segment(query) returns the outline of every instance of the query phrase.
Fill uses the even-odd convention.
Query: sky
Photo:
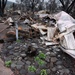
[[[7,1],[16,2],[16,0],[15,0],[9,0]],[[48,2],[48,0],[44,0],[44,2]]]
[[[15,0],[9,0],[7,1],[15,2]]]

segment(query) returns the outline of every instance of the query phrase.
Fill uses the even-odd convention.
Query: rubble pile
[[[59,13],[55,14],[50,14],[45,11],[38,11],[40,12],[36,12],[33,14],[29,14],[29,15],[26,13],[22,14],[19,12],[10,17],[7,18],[9,19],[2,19],[0,22],[4,22],[1,24],[5,24],[6,26],[5,28],[0,31],[0,33],[4,33],[3,38],[2,36],[0,39],[0,43],[4,42],[4,46],[1,52],[1,56],[5,63],[6,62],[10,61],[12,62],[10,66],[9,67],[14,71],[15,75],[40,75],[40,74],[42,71],[41,70],[47,71],[47,75],[74,75],[75,73],[75,71],[74,70],[70,70],[72,65],[74,64],[71,64],[69,62],[69,58],[73,59],[71,57],[75,58],[75,34],[74,36],[75,28],[75,20],[69,15],[63,11]],[[33,68],[34,68],[35,71],[33,72],[29,71],[30,68],[28,67],[31,67],[34,66]],[[71,65],[69,67],[69,68],[67,67],[69,64]],[[71,62],[73,62],[73,60],[70,61]],[[5,29],[6,31],[4,34]],[[65,53],[62,52],[64,51]],[[64,64],[64,60],[65,62]]]

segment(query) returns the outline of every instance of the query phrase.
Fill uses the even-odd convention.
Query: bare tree
[[[7,2],[7,0],[0,0],[0,16],[3,16],[5,7]]]
[[[68,13],[70,13],[72,10],[75,4],[75,0],[58,0],[61,2],[63,10],[67,12]]]

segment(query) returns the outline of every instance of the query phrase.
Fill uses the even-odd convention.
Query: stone
[[[68,73],[70,73],[69,69],[61,69],[63,70],[59,70],[59,72],[64,73],[70,74]]]
[[[46,51],[49,51],[49,49],[46,49]]]
[[[36,75],[35,72],[28,72],[27,75]]]
[[[50,62],[50,56],[46,56],[45,60],[48,62]]]
[[[14,56],[18,56],[20,54],[18,52],[13,54]]]
[[[20,57],[26,57],[26,54],[24,53],[20,55],[22,56]]]
[[[32,45],[34,48],[38,48],[37,44],[36,43],[32,43]]]
[[[10,61],[12,59],[10,57],[6,57],[5,60],[6,61]]]
[[[23,67],[24,63],[22,61],[19,61],[18,60],[17,65],[22,65]]]
[[[22,59],[22,57],[19,57],[18,60],[21,61]]]
[[[53,62],[53,63],[57,61],[58,59],[55,57],[51,57],[51,62]]]
[[[29,65],[32,63],[30,61],[26,61],[26,64]]]
[[[16,65],[16,68],[19,70],[24,66],[22,65]]]
[[[15,49],[19,49],[19,47],[15,47],[14,49],[17,50]]]
[[[5,49],[2,53],[5,55],[9,53],[9,51]]]
[[[31,65],[25,65],[25,70],[28,70],[28,67]]]
[[[50,68],[52,68],[54,66],[52,61],[50,64]]]
[[[26,75],[27,73],[28,72],[24,69],[21,69],[20,72],[21,75]]]
[[[62,57],[60,56],[62,55],[57,55],[58,58]]]
[[[7,49],[11,50],[12,48],[13,50],[13,46],[8,46]]]
[[[38,75],[40,75],[40,71],[42,70],[38,69],[37,68],[36,73]]]
[[[16,65],[17,64],[13,63],[11,65],[11,69],[15,69]]]
[[[60,52],[60,49],[56,49],[57,52]]]
[[[55,67],[53,67],[52,70],[54,72],[56,72],[57,68]]]
[[[24,45],[22,46],[25,48],[28,46]]]
[[[57,55],[53,52],[51,52],[50,55],[51,57],[55,57]]]
[[[58,61],[54,64],[59,65],[63,64],[62,63],[62,61]]]
[[[47,71],[47,74],[50,74],[51,73],[50,69],[45,70]]]
[[[55,66],[58,68],[56,69],[62,69],[64,67],[60,65]]]
[[[47,52],[46,55],[50,55],[50,52]]]
[[[45,64],[41,65],[40,64],[40,69],[46,68],[46,63],[47,65],[46,61]]]
[[[9,51],[9,54],[12,55],[13,55],[14,52],[13,51]]]
[[[30,24],[30,20],[28,19],[27,19],[22,23],[29,24]]]

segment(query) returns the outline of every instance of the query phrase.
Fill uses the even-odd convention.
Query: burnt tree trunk
[[[71,4],[69,1],[70,0],[65,1],[67,2],[65,4],[64,0],[58,0],[61,2],[63,10],[68,13],[70,13],[73,8],[75,4],[75,0],[72,0]]]
[[[4,15],[4,11],[7,1],[8,0],[0,0],[0,16],[3,16]]]

